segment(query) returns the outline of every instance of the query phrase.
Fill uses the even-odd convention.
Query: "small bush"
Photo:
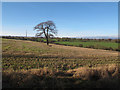
[[[107,50],[113,50],[113,48],[111,47],[105,47],[102,49]]]
[[[70,46],[74,46],[72,45],[67,45]]]
[[[113,50],[113,48],[111,47],[108,48],[111,50]]]
[[[66,46],[68,46],[68,44],[63,44]]]
[[[83,47],[83,44],[79,44],[79,47]]]
[[[86,46],[86,48],[95,48],[94,45],[89,45],[91,46]]]
[[[118,48],[114,49],[116,51],[120,51],[120,49],[116,49]]]

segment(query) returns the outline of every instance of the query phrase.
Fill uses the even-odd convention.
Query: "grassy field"
[[[85,39],[81,40],[75,40],[61,41],[63,40],[59,41],[56,39],[49,39],[50,41],[54,41],[55,44],[58,44],[71,46],[75,46],[80,47],[78,46],[82,47],[87,48],[85,47],[89,48],[91,47],[89,46],[93,46],[91,48],[100,49],[109,49],[114,50],[118,49],[118,45],[119,43],[108,41],[104,41],[90,40],[83,40]],[[38,41],[43,40],[45,43],[46,41],[46,39],[40,39],[39,37]],[[81,45],[83,46],[80,46]]]
[[[60,44],[58,45],[73,46],[80,47],[89,48],[98,49],[109,50],[116,51],[120,51],[119,45],[120,43],[120,39],[82,39],[78,38],[80,39],[74,38],[49,38],[49,43]],[[32,41],[42,42],[46,43],[46,39],[45,38],[35,37],[14,37],[10,36],[12,37],[7,36],[6,37],[2,37],[8,39],[25,40]]]
[[[32,87],[37,88],[44,87],[42,88],[49,87],[58,87],[56,88],[65,87],[76,87],[83,88],[90,87],[88,88],[99,87],[113,87],[108,85],[114,84],[113,85],[119,88],[119,84],[120,80],[118,78],[120,74],[119,73],[120,69],[119,71],[118,65],[120,65],[120,61],[118,59],[118,52],[116,51],[103,50],[86,48],[78,47],[66,46],[51,44],[48,47],[45,43],[30,41],[19,40],[9,39],[2,39],[2,58],[3,78],[3,88],[8,87],[8,88],[13,87],[11,88],[18,87]],[[105,82],[105,85],[103,86],[102,82]],[[99,82],[96,82],[96,78],[98,78],[97,81]],[[107,44],[110,45],[112,44]],[[116,82],[114,81],[117,80]],[[32,81],[31,83],[29,82]]]
[[[96,48],[101,49],[107,47],[107,48],[112,47],[110,48],[117,49],[118,47],[118,43],[108,42],[99,42],[93,41],[95,42],[91,41],[85,42],[80,42],[76,41],[78,42],[72,42],[63,41],[59,42],[55,42],[55,43],[68,45],[79,46],[80,44],[84,45],[82,46],[85,47],[93,45],[95,49]]]

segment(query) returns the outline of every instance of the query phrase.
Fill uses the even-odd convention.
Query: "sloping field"
[[[3,39],[3,43],[2,41],[3,47],[2,46],[3,52],[3,69],[26,69],[46,67],[57,69],[66,70],[83,66],[95,66],[101,64],[112,64],[119,63],[118,56],[118,52],[114,51],[105,50],[93,49],[78,47],[67,46],[57,45],[52,44],[49,46],[48,46],[44,43],[42,43],[30,41],[15,40]]]
[[[114,51],[106,50],[96,49],[86,48],[78,47],[68,46],[56,45],[52,45],[56,48],[60,48],[69,50],[73,50],[72,51],[77,53],[77,57],[78,56],[82,56],[93,55],[102,56],[100,55],[105,56],[118,56],[118,52]],[[76,54],[74,54],[75,55],[76,57]]]
[[[47,87],[58,87],[56,88],[63,87],[76,87],[83,88],[90,87],[88,88],[95,87],[102,87],[104,80],[106,84],[103,87],[108,87],[113,84],[115,85],[118,89],[120,80],[118,79],[120,74],[119,66],[120,62],[118,59],[118,52],[116,51],[103,50],[95,49],[84,48],[80,47],[66,46],[51,44],[48,46],[44,43],[29,41],[20,40],[8,39],[2,39],[2,57],[3,77],[3,87],[9,87],[7,88],[13,87],[11,88],[18,87],[30,87],[34,88]],[[96,81],[100,80],[96,86]],[[98,68],[98,67],[102,67],[103,68]],[[107,80],[109,81],[107,83],[106,79]],[[104,68],[104,70],[101,69]],[[117,82],[114,81],[117,80]],[[31,83],[29,82],[32,81]]]

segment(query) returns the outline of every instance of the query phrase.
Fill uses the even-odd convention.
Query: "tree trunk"
[[[49,39],[48,34],[48,28],[47,31],[47,38],[46,36],[47,41],[47,45],[49,45],[48,37]]]
[[[48,28],[47,30],[47,34],[45,33],[45,29],[43,29],[43,31],[47,41],[47,45],[49,45],[49,44],[48,37],[49,39],[48,34]]]
[[[47,45],[49,45],[48,36],[47,38]]]

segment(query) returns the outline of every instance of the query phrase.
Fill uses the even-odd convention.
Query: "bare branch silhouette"
[[[45,21],[47,22],[43,22],[39,24],[34,27],[34,30],[38,30],[36,31],[40,32],[35,35],[37,36],[41,36],[43,33],[45,36],[47,41],[47,45],[49,45],[49,40],[48,39],[52,36],[56,35],[57,33],[56,27],[54,23],[52,22],[54,21]]]

